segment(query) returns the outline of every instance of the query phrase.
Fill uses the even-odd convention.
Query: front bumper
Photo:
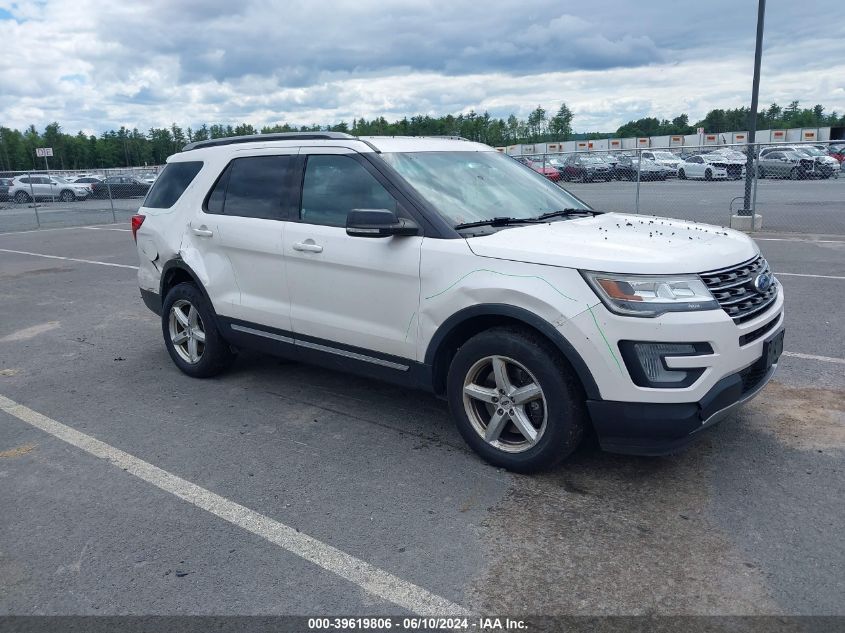
[[[721,379],[699,402],[687,403],[660,403],[618,402],[598,400],[587,400],[587,406],[602,449],[611,452],[649,456],[665,455],[677,451],[696,439],[701,431],[718,423],[743,404],[758,394],[773,376],[777,368],[777,363],[767,366],[763,364],[766,359],[762,358],[746,369]]]

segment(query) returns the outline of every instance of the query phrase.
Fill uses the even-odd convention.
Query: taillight
[[[137,232],[140,228],[145,220],[145,215],[132,215],[131,222],[131,230],[133,239],[137,242]]]

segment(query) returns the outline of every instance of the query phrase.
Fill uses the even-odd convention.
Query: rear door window
[[[206,201],[205,209],[207,213],[278,220],[286,219],[290,208],[292,190],[292,173],[295,155],[275,155],[238,158],[232,161],[215,184]]]

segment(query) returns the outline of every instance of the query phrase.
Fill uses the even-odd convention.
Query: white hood
[[[730,266],[750,259],[759,252],[753,241],[743,233],[711,225],[652,216],[607,213],[598,216],[507,228],[490,235],[468,238],[467,243],[474,254],[485,257],[595,271],[653,274],[697,273]]]

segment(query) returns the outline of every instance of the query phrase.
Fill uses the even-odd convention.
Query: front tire
[[[713,179],[712,171],[708,168],[705,172],[704,179],[707,181],[712,181]]]
[[[686,179],[686,175],[684,169],[680,169],[678,172],[678,178],[682,180]]]
[[[19,204],[23,204],[31,201],[31,196],[23,191],[17,191],[14,197],[15,202]]]
[[[561,357],[549,348],[549,342],[529,331],[510,327],[496,327],[474,336],[458,350],[450,366],[447,381],[447,392],[451,414],[463,438],[483,459],[496,466],[519,472],[532,472],[554,466],[574,451],[583,436],[586,420],[584,397],[580,386]]]
[[[75,201],[76,197],[72,191],[67,190],[63,190],[60,195],[60,201],[67,203]]]
[[[162,307],[162,331],[167,349],[174,363],[184,373],[195,378],[204,378],[217,375],[229,367],[235,358],[235,354],[220,334],[216,324],[216,317],[212,307],[197,287],[190,283],[179,283],[168,292]]]

